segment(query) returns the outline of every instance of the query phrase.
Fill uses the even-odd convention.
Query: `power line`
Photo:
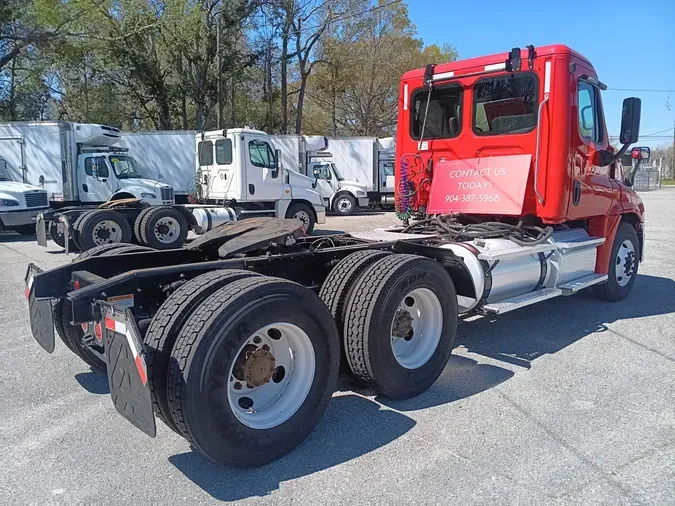
[[[622,88],[609,88],[605,91],[620,91],[643,92],[649,92],[670,93],[675,93],[675,89],[644,89]]]
[[[341,21],[355,17],[361,16],[377,10],[383,9],[388,7],[402,2],[402,0],[392,0],[392,1],[358,12],[337,17],[324,24],[330,25],[335,23]],[[324,25],[318,25],[316,26],[303,28],[300,30],[294,30],[293,33],[303,33],[307,31],[315,30],[320,28]]]
[[[675,129],[673,128],[669,128],[661,131],[655,132],[654,132],[650,134],[646,134],[645,137],[654,136],[658,136],[656,135],[661,134]]]

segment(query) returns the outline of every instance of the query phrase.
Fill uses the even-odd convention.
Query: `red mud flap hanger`
[[[132,314],[128,309],[119,308],[102,301],[95,301],[100,309],[104,332],[103,337],[109,384],[112,401],[118,412],[135,426],[153,438],[156,434],[156,426],[152,403],[150,390],[147,379],[147,368],[143,354],[140,334]]]

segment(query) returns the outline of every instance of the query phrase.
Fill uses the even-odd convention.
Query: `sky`
[[[425,45],[449,43],[457,49],[461,59],[509,51],[512,47],[539,46],[561,43],[570,46],[592,62],[600,80],[608,85],[608,90],[602,92],[603,104],[610,136],[617,136],[620,130],[622,100],[633,95],[642,99],[641,136],[640,144],[652,147],[672,144],[675,124],[675,0],[560,0],[556,1],[534,0],[476,0],[465,2],[454,0],[407,0],[409,15]],[[624,91],[613,88],[665,90],[670,92]]]

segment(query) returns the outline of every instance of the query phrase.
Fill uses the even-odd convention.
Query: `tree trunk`
[[[304,101],[306,85],[308,76],[303,73],[298,94],[298,98],[296,114],[296,124],[295,131],[296,135],[301,135],[302,129],[302,117]]]
[[[281,94],[282,120],[281,133],[285,135],[288,131],[288,89],[287,85],[288,73],[287,67],[289,35],[290,25],[287,20],[282,37],[281,64],[280,78],[281,80]]]
[[[9,105],[10,121],[17,121],[16,106],[16,86],[15,82],[16,62],[18,58],[14,58],[11,62],[10,73],[10,78],[9,101]]]

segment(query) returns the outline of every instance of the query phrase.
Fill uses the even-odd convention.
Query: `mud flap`
[[[31,262],[28,267],[25,277],[25,281],[26,285],[25,292],[29,307],[30,323],[31,331],[34,338],[40,345],[44,349],[49,353],[53,353],[55,346],[55,339],[51,300],[37,300],[34,294],[33,285],[34,277],[43,271]]]
[[[47,247],[46,228],[46,224],[42,213],[39,213],[36,220],[36,229],[37,241],[38,245],[43,247]]]
[[[122,309],[101,301],[96,301],[100,308],[103,321],[105,356],[107,364],[107,372],[112,401],[118,412],[140,430],[152,437],[156,436],[156,424],[152,404],[150,390],[147,379],[147,369],[143,354],[140,334],[132,314],[128,309]]]

